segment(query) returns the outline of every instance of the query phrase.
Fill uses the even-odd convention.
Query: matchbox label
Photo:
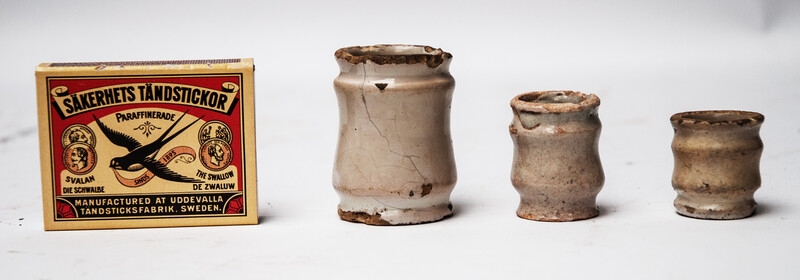
[[[46,77],[49,102],[49,121],[52,167],[54,216],[56,221],[112,219],[246,216],[245,151],[244,115],[241,109],[242,74],[184,74],[186,75],[87,77]]]
[[[180,104],[199,107],[205,109],[230,114],[234,106],[236,94],[239,90],[239,85],[231,82],[224,82],[219,90],[182,84],[166,83],[134,83],[106,86],[84,90],[71,94],[69,86],[58,86],[50,90],[54,100],[52,105],[63,119],[92,110],[126,104],[144,104],[153,103]]]

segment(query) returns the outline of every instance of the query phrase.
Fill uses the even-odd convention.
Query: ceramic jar
[[[764,116],[758,113],[741,111],[697,111],[674,114],[670,119],[674,132],[674,138],[671,146],[674,157],[674,170],[671,183],[678,194],[673,204],[678,213],[685,216],[704,219],[736,219],[750,216],[755,210],[754,192],[760,187],[761,181],[759,165],[763,144],[759,135],[759,129],[764,120]]]
[[[521,218],[543,221],[571,221],[591,218],[600,214],[595,200],[604,183],[604,174],[598,152],[598,140],[601,130],[601,124],[597,112],[600,101],[596,95],[570,91],[542,91],[526,93],[516,96],[511,102],[514,117],[509,129],[514,145],[514,152],[511,179],[513,185],[520,194],[521,200],[516,214]]]
[[[337,50],[335,56],[341,71],[334,84],[339,106],[340,126],[333,173],[333,185],[340,198],[338,213],[341,219],[375,225],[416,224],[440,220],[453,213],[449,197],[456,183],[456,170],[449,126],[451,101],[455,82],[448,70],[452,54],[426,46],[402,45],[376,45],[367,47],[350,47]]]

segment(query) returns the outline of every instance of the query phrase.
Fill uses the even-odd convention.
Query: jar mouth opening
[[[600,103],[600,99],[595,94],[585,94],[579,91],[557,90],[551,90],[549,91],[537,91],[521,94],[512,99],[511,106],[517,110],[536,113],[556,113],[575,112],[582,111],[598,107]]]
[[[670,121],[674,124],[686,126],[709,126],[732,125],[744,126],[751,125],[758,125],[764,122],[764,116],[761,114],[756,112],[729,110],[707,110],[705,111],[693,111],[678,113],[671,116]]]
[[[441,49],[423,45],[401,45],[383,44],[385,45],[361,46],[354,46],[339,49],[335,53],[336,59],[342,59],[352,64],[366,63],[367,60],[380,65],[389,64],[425,64],[432,68],[437,67],[447,60],[451,59],[452,55],[446,52]]]

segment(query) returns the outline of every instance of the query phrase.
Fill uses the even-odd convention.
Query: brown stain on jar
[[[420,186],[422,187],[422,190],[421,197],[423,197],[429,194],[431,194],[430,193],[432,189],[432,184],[430,183]]]
[[[363,212],[358,212],[344,211],[339,208],[338,212],[340,219],[351,222],[356,222],[363,223],[371,225],[377,225],[384,226],[393,225],[388,222],[382,219],[380,214],[370,214]]]

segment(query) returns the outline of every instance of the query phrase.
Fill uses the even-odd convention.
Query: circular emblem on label
[[[220,121],[216,120],[211,120],[213,121],[206,122],[201,128],[198,134],[198,138],[201,145],[212,139],[217,139],[222,140],[228,144],[232,143],[232,133],[229,127],[224,123]]]
[[[200,149],[200,157],[203,165],[210,170],[215,171],[221,171],[230,165],[233,155],[231,148],[228,143],[219,139],[212,139],[205,142]]]
[[[66,147],[63,153],[63,161],[65,168],[74,174],[79,175],[87,174],[92,171],[96,164],[96,153],[92,146],[82,142],[77,142],[71,144]]]
[[[95,146],[95,136],[93,132],[90,128],[85,125],[81,124],[72,124],[66,128],[63,132],[61,137],[62,147],[66,147],[72,144],[77,143],[83,143],[93,147]]]

